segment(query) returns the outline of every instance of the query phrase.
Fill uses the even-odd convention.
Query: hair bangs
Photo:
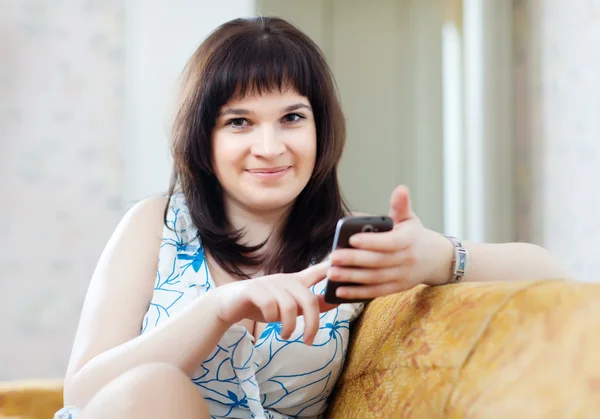
[[[233,97],[244,97],[248,95],[260,95],[277,90],[281,92],[292,89],[303,96],[313,100],[317,80],[311,80],[311,65],[307,58],[308,53],[286,39],[278,39],[274,34],[266,34],[261,37],[250,38],[242,37],[233,40],[229,46],[227,56],[219,67],[220,78],[212,87],[220,93],[218,102],[222,106]]]

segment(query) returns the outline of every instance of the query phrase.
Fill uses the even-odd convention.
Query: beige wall
[[[522,0],[514,2],[516,79],[517,164],[519,187],[518,225],[521,239],[539,243],[547,247],[563,261],[565,267],[577,278],[600,282],[600,0]]]
[[[123,3],[119,0],[96,2],[35,0],[0,2],[0,278],[0,379],[59,376],[63,374],[82,300],[97,257],[121,215],[122,207],[120,188],[122,176],[123,80]]]

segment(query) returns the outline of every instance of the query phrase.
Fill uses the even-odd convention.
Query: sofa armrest
[[[562,281],[537,281],[533,282],[465,283],[436,287],[419,286],[403,293],[373,300],[353,328],[348,357],[327,415],[331,419],[352,417],[371,418],[421,417],[432,418],[498,418],[521,417],[538,418],[599,417],[600,410],[600,284],[581,283]]]
[[[50,419],[63,405],[63,393],[61,380],[27,380],[29,381],[7,382],[0,383],[0,418],[39,419]]]

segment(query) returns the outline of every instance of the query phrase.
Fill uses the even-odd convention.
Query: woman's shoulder
[[[165,195],[154,195],[142,199],[138,201],[132,205],[130,211],[136,211],[140,214],[157,214],[163,212],[166,206],[169,201],[169,197]]]
[[[128,210],[125,217],[134,217],[140,222],[152,222],[156,225],[156,220],[160,220],[160,225],[162,225],[166,215],[167,220],[173,217],[180,217],[182,213],[189,214],[183,193],[175,193],[171,195],[155,195],[144,198],[134,203]]]
[[[178,191],[170,195],[165,194],[146,197],[135,202],[126,212],[120,223],[120,228],[125,228],[129,230],[139,231],[144,231],[143,237],[148,233],[153,237],[161,239],[175,235],[180,239],[184,241],[194,239],[196,235],[196,229],[193,222],[183,194]]]
[[[126,212],[120,224],[135,228],[136,227],[161,235],[162,235],[162,221],[164,217],[164,212],[168,201],[168,197],[159,195],[144,198],[134,203]]]

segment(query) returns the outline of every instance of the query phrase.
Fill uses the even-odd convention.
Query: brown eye
[[[244,118],[236,118],[229,120],[226,125],[228,125],[232,127],[232,128],[239,129],[245,127],[246,123],[247,125],[247,120]]]
[[[302,115],[295,113],[291,113],[286,115],[282,118],[283,122],[290,123],[294,123],[300,121],[301,119],[305,119],[306,118]]]

